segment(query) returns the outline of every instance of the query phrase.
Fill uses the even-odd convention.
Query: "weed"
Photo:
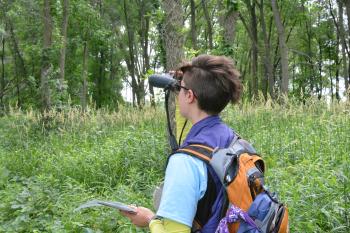
[[[54,111],[47,113],[48,122],[41,121],[40,114],[33,111],[23,112],[11,108],[11,113],[0,118],[0,232],[147,232],[132,225],[116,211],[109,208],[98,208],[85,210],[77,213],[73,211],[80,204],[92,199],[114,200],[151,207],[153,187],[162,180],[167,150],[165,119],[165,112],[161,109],[145,109],[141,111],[122,107],[119,112],[97,111],[90,109],[83,113],[76,109],[66,109],[60,112]],[[266,103],[246,104],[233,108],[227,108],[222,114],[223,119],[243,137],[252,143],[267,162],[267,171],[266,178],[270,188],[278,192],[279,196],[289,206],[291,232],[349,232],[350,174],[349,159],[350,143],[350,116],[346,106],[339,104],[330,105],[313,101],[301,106],[286,100],[282,106],[270,101]]]

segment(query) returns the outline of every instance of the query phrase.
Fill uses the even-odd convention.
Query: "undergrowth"
[[[147,230],[135,228],[114,209],[100,207],[77,212],[73,210],[81,204],[92,199],[112,200],[141,205],[152,208],[152,194],[154,187],[162,180],[168,147],[166,142],[165,112],[161,109],[148,109],[140,110],[123,108],[118,112],[113,112],[89,110],[83,113],[75,109],[59,112],[52,111],[43,118],[35,111],[22,112],[14,109],[0,120],[0,232],[147,232]],[[221,116],[229,125],[244,138],[251,142],[267,162],[266,180],[269,187],[276,192],[289,207],[291,232],[350,232],[350,169],[349,162],[350,140],[350,113],[348,106],[340,104],[329,105],[321,102],[308,103],[304,105],[286,103],[282,106],[270,102],[245,105],[226,109]]]

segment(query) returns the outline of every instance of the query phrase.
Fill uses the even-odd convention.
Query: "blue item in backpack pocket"
[[[263,192],[256,196],[256,197],[254,201],[251,205],[248,211],[248,215],[254,220],[257,226],[261,229],[260,231],[255,228],[252,227],[243,221],[240,224],[240,226],[238,230],[238,233],[262,233],[269,232],[271,224],[271,219],[272,221],[275,217],[270,215],[275,215],[274,201],[271,198],[266,192]]]

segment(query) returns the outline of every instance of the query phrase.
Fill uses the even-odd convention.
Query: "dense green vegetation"
[[[130,109],[121,109],[118,113],[102,111],[88,111],[83,114],[79,111],[53,112],[49,113],[50,123],[44,123],[36,112],[21,112],[14,109],[0,120],[0,232],[143,232],[132,226],[114,210],[101,207],[74,213],[75,208],[84,202],[93,199],[117,200],[152,207],[151,199],[153,188],[162,179],[167,147],[165,128],[164,110],[147,109],[141,112]],[[223,118],[245,138],[251,141],[268,163],[267,182],[272,189],[276,190],[289,207],[291,232],[350,232],[350,169],[349,165],[350,137],[350,117],[349,106],[339,105],[330,106],[320,102],[299,106],[287,103],[283,107],[269,102],[265,104],[246,104],[223,112]]]
[[[346,97],[350,81],[350,46],[349,42],[350,30],[350,2],[346,0],[210,0],[61,0],[0,0],[0,113],[15,105],[23,109],[36,108],[61,108],[79,105],[84,109],[91,102],[98,108],[102,107],[116,110],[123,101],[122,94],[123,87],[129,90],[129,100],[135,106],[143,107],[147,103],[153,103],[153,88],[148,86],[147,76],[152,73],[174,70],[183,59],[190,59],[199,54],[212,54],[229,56],[234,60],[245,84],[244,98],[252,100],[261,92],[265,98],[269,96],[274,99],[283,94],[304,100],[311,96],[331,98],[335,101]]]
[[[184,59],[190,59],[199,54],[225,55],[234,59],[244,85],[243,105],[223,112],[224,119],[244,137],[252,142],[268,163],[267,179],[271,187],[277,191],[290,208],[291,232],[350,232],[350,168],[349,164],[350,136],[349,88],[350,78],[350,0],[344,0],[282,0],[125,0],[121,1],[101,0],[0,0],[0,232],[140,232],[114,210],[102,208],[74,212],[75,208],[85,201],[93,199],[108,199],[151,206],[152,190],[162,179],[167,147],[164,110],[149,108],[156,105],[154,91],[146,78],[152,73],[173,70]],[[282,99],[290,97],[298,101],[291,103]],[[275,100],[284,106],[275,105]]]

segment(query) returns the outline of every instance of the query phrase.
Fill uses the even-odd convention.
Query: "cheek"
[[[183,106],[181,107],[180,105],[179,109],[180,115],[185,118],[187,118],[187,112]]]
[[[185,110],[184,101],[179,95],[178,99],[178,103],[179,111],[182,116],[185,116],[185,112],[187,112]]]

